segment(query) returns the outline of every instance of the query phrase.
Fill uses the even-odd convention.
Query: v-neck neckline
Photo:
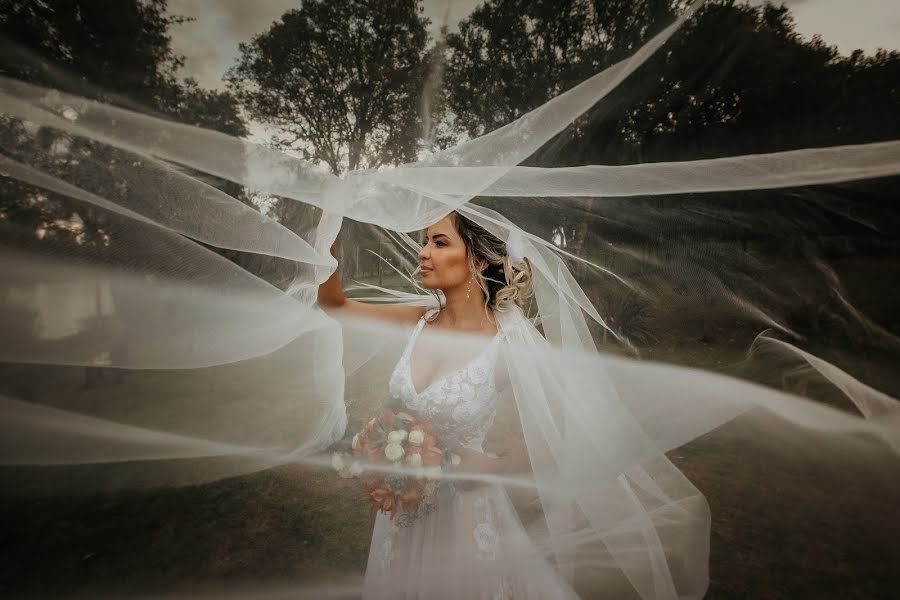
[[[427,393],[430,389],[452,376],[471,367],[477,361],[482,358],[489,349],[499,337],[500,333],[499,327],[498,329],[481,351],[459,368],[438,377],[423,388],[421,392],[417,391],[413,375],[412,361],[417,340],[426,323],[425,319],[428,311],[421,318],[411,337],[409,344],[407,360],[406,359],[407,372],[410,389],[415,397],[419,398]]]

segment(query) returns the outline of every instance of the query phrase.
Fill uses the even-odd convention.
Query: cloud
[[[218,24],[220,33],[241,40],[247,40],[254,34],[265,29],[289,9],[300,7],[300,0],[269,0],[257,3],[240,0],[171,0],[169,4],[170,12],[187,16],[202,20],[213,19]]]
[[[422,0],[424,15],[430,19],[431,23],[429,29],[433,37],[437,37],[442,25],[446,24],[450,32],[457,31],[459,22],[470,14],[478,5],[482,3],[482,0]]]
[[[169,0],[169,12],[195,19],[174,29],[172,35],[174,51],[186,57],[183,75],[194,77],[203,87],[221,89],[225,87],[222,77],[227,69],[237,60],[239,52],[238,43],[248,41],[256,34],[266,30],[288,10],[301,7],[301,0],[267,0],[263,2],[252,2],[245,0]],[[429,31],[434,38],[438,36],[441,25],[446,24],[450,31],[455,31],[460,20],[467,16],[482,0],[423,0],[423,14],[431,20]]]
[[[253,35],[265,30],[285,12],[300,5],[299,0],[269,0],[257,3],[240,0],[169,0],[169,13],[189,17],[195,19],[172,30],[173,49],[186,57],[183,75],[194,77],[204,87],[221,89],[225,87],[222,76],[238,57],[238,44],[243,41],[249,41]]]
[[[798,2],[792,9],[797,31],[807,39],[818,33],[827,44],[836,45],[842,54],[847,55],[855,49],[861,49],[871,55],[878,48],[896,49],[900,48],[900,37],[897,30],[896,22],[900,15],[900,4],[895,0],[867,0],[856,3],[851,3],[844,0],[818,0],[814,2]]]

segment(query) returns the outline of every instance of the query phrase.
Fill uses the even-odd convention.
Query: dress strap
[[[415,341],[418,337],[426,322],[426,320],[432,312],[436,311],[438,309],[428,309],[420,318],[411,333],[407,341],[406,347],[404,351],[405,356],[410,354]]]

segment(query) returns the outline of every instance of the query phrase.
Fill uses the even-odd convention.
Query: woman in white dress
[[[460,459],[458,469],[466,474],[485,475],[519,472],[528,468],[527,450],[518,434],[485,448],[485,438],[494,421],[502,389],[509,383],[503,368],[496,368],[504,335],[498,328],[493,310],[507,301],[519,303],[529,294],[529,269],[526,261],[517,268],[510,265],[506,244],[467,218],[453,212],[424,231],[424,244],[418,255],[423,287],[441,291],[447,302],[443,308],[426,310],[420,307],[370,305],[344,298],[336,271],[319,289],[319,304],[333,310],[416,325],[390,378],[390,398],[431,422]],[[364,598],[554,598],[577,597],[530,541],[502,485],[463,480],[452,495],[441,495],[435,510],[404,526],[381,511],[376,516],[364,585]],[[432,347],[420,336],[424,330],[467,333],[487,339],[474,356],[463,357]]]

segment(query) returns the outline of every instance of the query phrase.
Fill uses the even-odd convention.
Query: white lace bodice
[[[416,391],[412,376],[411,357],[416,340],[430,314],[429,310],[418,322],[390,378],[389,389],[391,397],[401,402],[405,407],[431,422],[450,445],[458,445],[480,451],[486,434],[492,425],[497,407],[499,394],[494,379],[494,371],[499,344],[503,334],[499,331],[478,355],[461,368],[438,378],[420,392]]]

